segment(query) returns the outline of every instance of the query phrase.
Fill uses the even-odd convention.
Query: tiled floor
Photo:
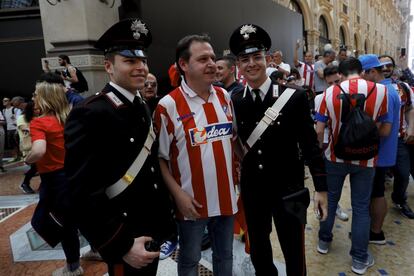
[[[0,275],[16,276],[27,275],[51,275],[52,271],[64,264],[62,251],[53,250],[40,246],[37,251],[48,251],[48,258],[27,254],[28,250],[21,247],[13,248],[27,238],[27,233],[30,229],[29,223],[38,195],[24,195],[19,188],[26,167],[19,165],[9,165],[7,174],[0,174],[0,227],[1,231],[0,240]],[[382,246],[374,245],[369,246],[370,250],[375,258],[376,264],[368,270],[367,275],[414,275],[414,265],[412,256],[414,256],[414,240],[412,236],[414,228],[414,222],[403,217],[390,205],[389,211],[385,221],[384,230],[387,240],[387,244]],[[348,236],[351,226],[351,218],[347,223],[337,220],[334,229],[334,239],[329,254],[321,255],[316,252],[318,222],[313,215],[312,202],[308,212],[308,224],[306,228],[306,244],[308,275],[341,275],[355,275],[350,271],[351,259],[349,255],[350,243]],[[234,276],[254,275],[243,246],[240,242],[235,241],[235,256]],[[103,275],[106,271],[106,267],[103,263],[82,261],[82,265],[85,270],[85,275]],[[176,263],[172,258],[160,262],[158,276],[176,276]],[[281,271],[280,275],[284,275],[284,260],[278,244],[274,230],[271,236],[273,243],[275,263]],[[349,184],[345,184],[340,204],[352,218],[352,213],[349,195]],[[211,253],[207,250],[203,255],[202,266],[211,269]],[[410,184],[408,192],[408,203],[414,207],[414,191],[413,184]],[[39,182],[39,177],[35,177],[32,183],[32,188],[37,189]],[[388,199],[392,186],[386,186],[386,195]],[[307,179],[307,184],[311,187],[311,181]],[[208,271],[201,275],[211,275]],[[85,246],[84,251],[89,248]]]

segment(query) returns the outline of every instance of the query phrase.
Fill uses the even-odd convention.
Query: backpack
[[[77,67],[73,67],[76,69],[76,75],[78,79],[78,82],[76,83],[71,83],[71,87],[77,91],[78,92],[84,92],[89,90],[87,81],[84,76],[82,72]]]
[[[350,95],[345,92],[340,85],[337,85],[345,96],[345,98],[349,105],[350,109],[343,119],[342,124],[337,139],[334,144],[334,152],[336,157],[345,160],[368,160],[374,157],[378,154],[379,142],[380,141],[378,129],[373,119],[365,112],[363,107],[365,102],[371,95],[376,87],[375,84],[361,104],[353,106],[350,99]]]

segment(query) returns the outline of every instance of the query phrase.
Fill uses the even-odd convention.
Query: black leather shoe
[[[405,204],[399,205],[401,214],[409,219],[414,219],[414,213],[410,208],[407,203],[403,203]]]
[[[33,194],[35,193],[33,189],[27,184],[26,183],[22,183],[20,186],[21,189],[24,193],[29,194]]]

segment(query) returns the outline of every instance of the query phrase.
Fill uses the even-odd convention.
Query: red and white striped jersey
[[[393,83],[393,85],[396,90],[399,94],[401,102],[400,115],[399,136],[400,137],[405,137],[408,126],[408,123],[406,119],[406,111],[414,107],[414,94],[411,88],[408,84],[404,83],[405,84],[399,83]],[[408,96],[404,89],[400,86],[402,85],[406,85],[407,89],[410,91],[411,107],[407,106],[409,102],[408,100]]]
[[[342,110],[345,100],[341,98],[341,89],[335,85],[327,88],[323,95],[322,101],[319,107],[316,111],[317,113],[315,117],[317,121],[328,123],[330,131],[329,140],[329,144],[325,152],[327,160],[340,163],[349,163],[365,167],[375,167],[377,156],[368,160],[363,160],[345,161],[336,157],[334,151],[334,142],[338,136],[341,125]],[[364,111],[376,121],[381,121],[382,117],[387,113],[387,90],[385,86],[381,84],[377,84],[360,78],[354,78],[344,81],[340,84],[344,91],[352,95],[357,94],[362,94],[366,97],[375,84],[376,86],[373,91],[373,92],[366,100],[364,106]],[[354,106],[356,103],[356,99],[351,97],[351,102]]]
[[[297,67],[301,76],[304,80],[304,84],[302,84],[310,87],[313,88],[314,69],[314,65],[312,64],[307,64],[300,61],[299,60],[300,65]]]
[[[229,94],[223,89],[211,86],[210,95],[207,102],[201,98],[183,81],[180,86],[161,99],[155,111],[155,125],[159,140],[159,157],[170,161],[170,168],[173,176],[182,189],[197,200],[203,207],[198,210],[202,218],[224,215],[234,215],[237,211],[237,204],[233,176],[234,165],[233,154],[233,128],[233,108]],[[182,214],[177,215],[182,218]]]

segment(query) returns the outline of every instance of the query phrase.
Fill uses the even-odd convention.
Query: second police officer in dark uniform
[[[115,24],[103,34],[95,45],[105,53],[105,69],[111,80],[100,93],[86,100],[71,112],[65,127],[66,155],[65,164],[76,215],[80,230],[93,247],[97,249],[107,264],[110,275],[156,275],[160,247],[148,248],[151,239],[161,242],[174,234],[175,225],[172,219],[170,201],[160,174],[156,151],[158,147],[153,142],[153,137],[151,118],[148,106],[142,101],[137,87],[142,87],[148,73],[146,49],[151,42],[151,34],[146,25],[138,19],[127,19]]]
[[[305,92],[296,89],[279,114],[268,111],[267,123],[261,122],[266,110],[274,104],[277,99],[287,91],[286,87],[272,82],[266,73],[265,51],[271,47],[271,40],[267,32],[257,25],[247,24],[239,27],[234,31],[230,39],[230,49],[237,57],[238,68],[247,81],[246,88],[232,93],[232,98],[235,110],[238,131],[238,135],[244,145],[251,145],[242,161],[241,178],[241,193],[246,215],[249,237],[251,244],[251,259],[256,271],[256,275],[270,276],[279,274],[273,263],[272,250],[269,236],[272,230],[272,218],[274,218],[276,228],[281,248],[285,258],[287,274],[297,276],[306,274],[304,243],[304,225],[306,218],[306,209],[309,202],[309,193],[304,188],[304,160],[308,161],[315,188],[315,211],[319,212],[322,220],[326,218],[327,208],[327,190],[325,168],[311,117],[307,98]],[[251,144],[250,135],[258,125],[265,126],[263,134]],[[279,115],[275,121],[269,122],[274,115]]]

